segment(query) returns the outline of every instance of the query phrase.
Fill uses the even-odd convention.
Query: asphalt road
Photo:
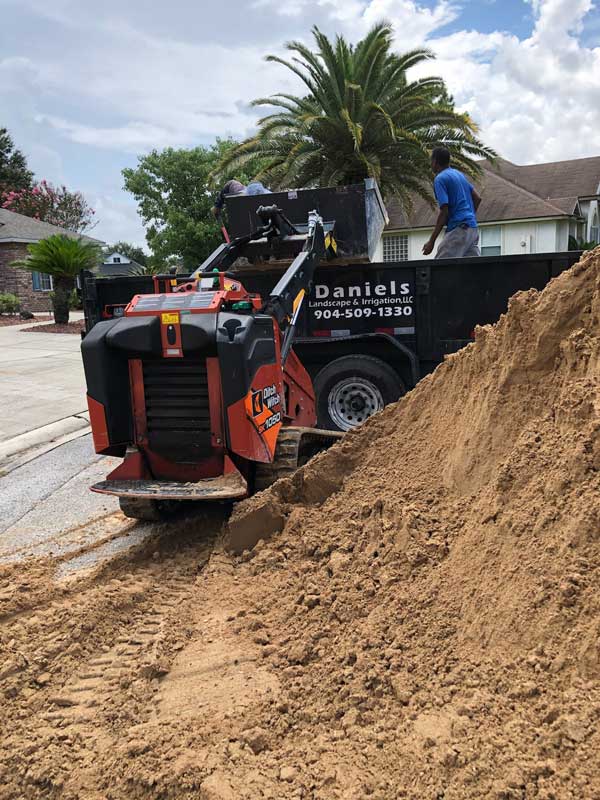
[[[94,453],[90,434],[73,440],[31,461],[0,478],[0,561],[5,562],[40,555],[59,555],[80,550],[136,526],[118,511],[118,502],[116,498],[91,492],[88,486],[102,478],[118,463],[117,459],[100,457]]]
[[[56,578],[61,580],[80,575],[84,571],[93,569],[145,543],[152,536],[177,536],[191,521],[201,539],[214,525],[210,509],[187,506],[170,520],[158,523],[137,521],[125,517],[120,510],[117,498],[90,492],[90,485],[103,479],[121,460],[95,455],[90,434],[86,434],[36,458],[0,478],[0,564],[19,562],[29,558],[50,556],[56,559]]]

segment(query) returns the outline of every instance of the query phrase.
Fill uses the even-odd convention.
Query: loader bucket
[[[247,482],[238,471],[213,478],[206,478],[196,482],[183,482],[160,480],[108,480],[97,483],[91,487],[92,491],[124,497],[157,500],[218,501],[237,500],[248,496],[248,489]]]

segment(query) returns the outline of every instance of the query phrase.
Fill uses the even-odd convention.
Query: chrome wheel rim
[[[346,431],[359,425],[384,407],[384,402],[380,391],[376,385],[364,378],[349,378],[339,382],[331,389],[328,399],[328,411],[331,419],[339,429]]]

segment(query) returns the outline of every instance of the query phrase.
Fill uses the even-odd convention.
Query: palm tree
[[[418,49],[399,55],[392,51],[393,30],[389,22],[376,25],[355,47],[338,35],[333,43],[315,26],[312,31],[316,42],[316,52],[296,40],[285,45],[294,55],[290,61],[269,55],[266,60],[285,66],[302,81],[307,90],[304,95],[280,94],[254,100],[253,105],[273,105],[277,110],[259,121],[257,134],[231,150],[218,166],[221,177],[259,155],[265,166],[260,176],[276,187],[304,187],[355,183],[367,177],[374,177],[385,195],[399,197],[409,208],[411,192],[431,198],[430,152],[435,146],[444,144],[451,151],[454,164],[473,176],[481,172],[473,157],[494,158],[495,154],[476,138],[477,127],[469,115],[455,111],[442,79],[431,76],[409,81],[406,72],[434,56],[429,50]]]
[[[54,287],[52,297],[54,319],[56,324],[67,324],[69,319],[69,299],[75,284],[75,279],[81,270],[93,269],[101,261],[101,248],[94,243],[61,234],[57,234],[28,246],[29,258],[13,261],[11,265],[33,271],[52,275]]]

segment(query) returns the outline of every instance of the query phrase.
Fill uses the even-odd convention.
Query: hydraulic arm
[[[272,291],[263,308],[263,312],[271,315],[283,331],[283,338],[281,349],[283,364],[286,361],[295,336],[296,324],[305,298],[311,289],[315,270],[325,253],[324,232],[322,220],[314,210],[309,216],[308,231],[305,245],[303,249],[298,255]]]
[[[280,209],[275,206],[260,206],[256,213],[264,224],[253,232],[222,245],[192,274],[191,278],[200,278],[216,272],[226,271],[237,258],[245,254],[250,243],[263,239],[272,242],[277,239],[280,244],[288,243],[297,244],[300,239],[305,241],[302,249],[270,294],[261,311],[273,317],[283,332],[281,347],[282,362],[285,363],[291,349],[296,329],[296,324],[306,296],[310,291],[316,267],[325,255],[325,238],[323,221],[316,211],[309,212],[307,234],[301,234],[290,222]]]

